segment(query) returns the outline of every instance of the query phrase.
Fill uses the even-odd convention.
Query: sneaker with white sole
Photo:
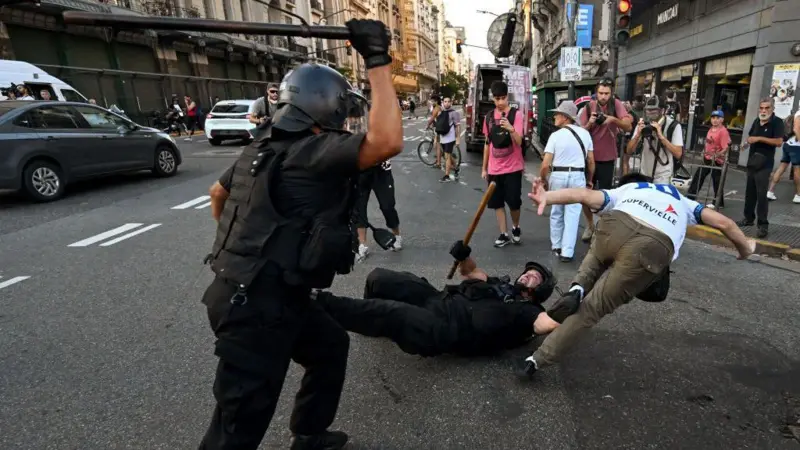
[[[360,263],[364,261],[370,253],[369,249],[366,245],[362,244],[359,244],[358,252],[356,255],[356,262]]]
[[[402,236],[400,235],[396,235],[395,237],[395,241],[392,248],[393,251],[398,251],[402,250]]]
[[[497,239],[495,240],[494,245],[495,247],[500,248],[505,246],[511,243],[511,239],[509,237],[507,233],[501,233]]]
[[[768,190],[767,195],[768,200],[777,200],[777,198],[773,191],[769,191]]]
[[[793,196],[793,203],[798,204],[800,204],[800,194]]]
[[[518,245],[521,241],[521,229],[518,227],[512,227],[512,233],[511,238],[513,243]]]

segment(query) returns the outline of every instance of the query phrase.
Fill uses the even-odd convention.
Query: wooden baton
[[[468,245],[486,207],[496,187],[496,183],[492,181],[485,192],[482,199],[469,227],[463,240],[464,245]],[[448,280],[452,279],[460,263],[459,261],[454,261],[452,266],[447,276]]]

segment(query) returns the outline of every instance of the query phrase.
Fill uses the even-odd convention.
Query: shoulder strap
[[[514,121],[516,116],[517,110],[516,108],[511,108],[507,117],[510,124],[513,126]]]
[[[667,127],[667,136],[670,142],[672,141],[673,135],[678,123],[676,119],[672,119],[670,123]]]
[[[575,138],[578,142],[581,148],[584,158],[584,162],[587,158],[587,154],[584,143],[583,142],[575,131],[568,125],[563,128],[567,129],[570,133],[572,133]]]
[[[495,109],[492,109],[486,114],[485,119],[487,126],[487,131],[491,133],[491,129],[494,124],[494,119]]]

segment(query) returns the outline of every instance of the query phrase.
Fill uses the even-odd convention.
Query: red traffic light
[[[631,0],[618,0],[617,8],[619,13],[622,14],[627,14],[630,12],[631,8]]]

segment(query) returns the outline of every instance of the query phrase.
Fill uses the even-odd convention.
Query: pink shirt
[[[705,140],[704,159],[706,160],[710,160],[714,159],[716,163],[720,165],[724,164],[726,155],[726,151],[731,142],[731,139],[728,131],[723,125],[718,127],[711,127],[708,132]]]
[[[596,125],[589,131],[592,137],[594,149],[594,155],[595,161],[602,162],[617,160],[617,135],[620,130],[616,125],[607,121],[599,126]],[[592,102],[584,107],[580,117],[580,122],[583,126],[588,123],[592,111],[601,111],[607,115],[609,109],[608,104],[603,107],[595,101]],[[615,98],[615,116],[620,119],[632,118],[625,108],[623,103],[619,100]]]
[[[489,138],[489,132],[487,128],[487,121],[484,119],[483,132],[489,146],[489,157],[487,171],[489,175],[498,175],[521,171],[524,169],[524,160],[521,145],[517,145],[512,138],[512,147],[504,149],[494,149]],[[516,110],[513,126],[516,132],[521,136],[523,135],[523,115],[522,111]],[[501,112],[495,109],[494,120],[497,125],[502,117]]]

